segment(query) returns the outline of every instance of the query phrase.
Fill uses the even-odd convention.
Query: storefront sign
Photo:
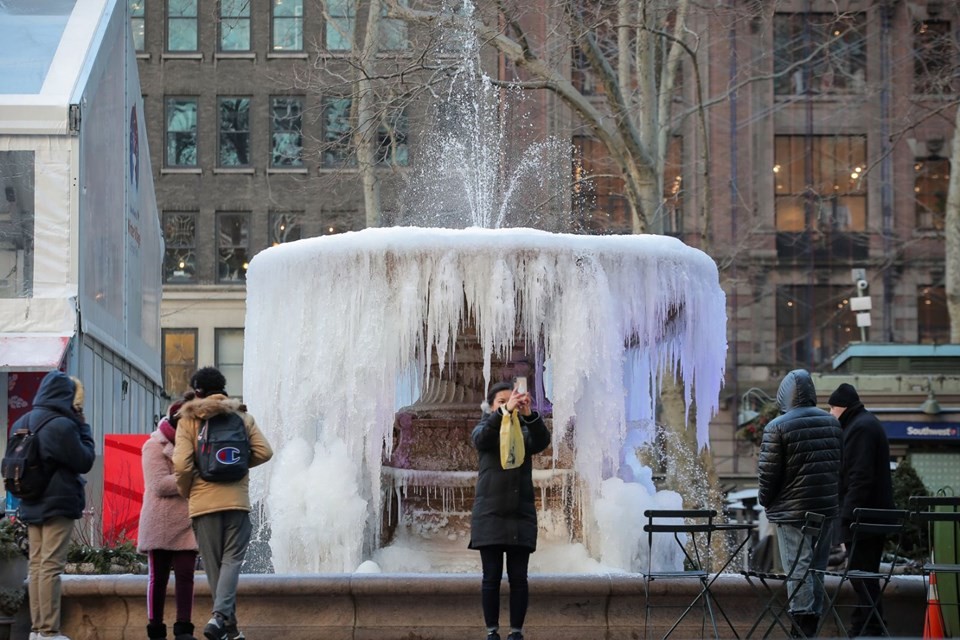
[[[960,423],[950,422],[921,422],[883,421],[883,425],[889,439],[894,440],[903,440],[960,441]]]

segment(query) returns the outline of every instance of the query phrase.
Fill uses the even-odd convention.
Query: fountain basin
[[[289,640],[458,640],[483,637],[479,575],[343,574],[315,575],[243,575],[239,591],[240,626],[251,640],[274,638]],[[560,640],[634,640],[643,636],[644,584],[637,574],[531,575],[531,601],[525,629],[528,638]],[[147,576],[63,576],[63,632],[75,640],[143,638],[146,621]],[[895,576],[884,595],[885,610],[892,637],[920,637],[926,603],[923,582],[919,576]],[[761,610],[755,593],[741,576],[721,575],[714,587],[715,595],[742,636]],[[665,580],[653,582],[651,594],[658,605],[691,600],[696,590],[691,580]],[[204,576],[197,574],[194,623],[202,628],[212,603]],[[656,609],[647,630],[650,637],[661,637],[681,610]],[[701,617],[693,611],[672,637],[679,638],[701,637]],[[168,622],[175,610],[171,583],[166,608]],[[504,582],[502,620],[506,622],[508,588]],[[837,636],[837,630],[829,625],[823,636]],[[22,623],[25,611],[20,612],[22,638],[28,634]],[[729,629],[720,628],[723,637],[733,637]],[[847,602],[853,595],[851,588],[844,593]]]

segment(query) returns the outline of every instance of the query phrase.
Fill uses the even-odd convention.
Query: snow
[[[414,476],[390,479],[394,486],[381,487],[381,459],[390,454],[394,415],[425,381],[431,360],[447,365],[455,356],[454,343],[460,328],[473,319],[484,356],[484,378],[489,386],[492,360],[510,352],[518,327],[529,351],[539,350],[546,363],[546,392],[553,405],[554,444],[564,437],[566,425],[574,425],[575,467],[597,526],[600,562],[627,571],[641,560],[627,548],[639,544],[639,533],[627,542],[610,533],[611,524],[629,518],[633,529],[645,506],[668,503],[675,509],[679,497],[653,494],[649,476],[624,451],[624,444],[649,438],[656,392],[664,375],[682,378],[688,406],[696,399],[697,443],[707,446],[709,421],[717,409],[726,352],[725,299],[714,262],[705,254],[666,236],[580,236],[525,229],[463,229],[395,227],[308,239],[267,249],[254,257],[248,270],[244,399],[278,452],[277,461],[252,477],[252,500],[265,500],[270,513],[272,558],[277,571],[353,571],[378,547],[383,489],[394,491]],[[408,561],[422,565],[412,552]]]

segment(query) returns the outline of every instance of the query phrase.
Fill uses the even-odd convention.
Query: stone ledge
[[[365,574],[287,575],[244,574],[241,579],[239,594],[240,625],[249,640],[273,639],[300,640],[462,640],[482,636],[479,575]],[[526,626],[528,637],[555,640],[634,640],[643,636],[644,590],[642,577],[634,574],[583,575],[534,575],[530,577],[531,600]],[[63,631],[74,640],[130,640],[144,637],[147,576],[117,576],[65,576],[63,580]],[[889,586],[884,600],[893,636],[920,637],[927,597],[920,576],[898,576]],[[647,631],[652,638],[662,636],[683,609],[674,608],[690,601],[697,592],[696,580],[659,580],[651,583],[650,595],[656,600]],[[740,634],[744,634],[760,611],[757,595],[741,576],[724,573],[711,589]],[[212,604],[203,574],[196,575],[194,623],[201,628]],[[701,637],[702,627],[701,610],[693,610],[674,634],[676,638]],[[167,619],[174,617],[173,577],[168,588]],[[502,620],[506,624],[508,587],[504,580]],[[721,620],[721,637],[734,637]],[[825,635],[837,635],[833,626],[825,628]],[[852,589],[845,589],[845,601],[852,595]]]

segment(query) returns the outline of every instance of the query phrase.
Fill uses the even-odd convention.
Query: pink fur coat
[[[178,494],[172,459],[174,444],[157,428],[142,447],[142,461],[144,481],[143,503],[139,521],[138,550],[144,552],[155,549],[176,550],[197,550],[197,545],[188,511],[188,501]]]

